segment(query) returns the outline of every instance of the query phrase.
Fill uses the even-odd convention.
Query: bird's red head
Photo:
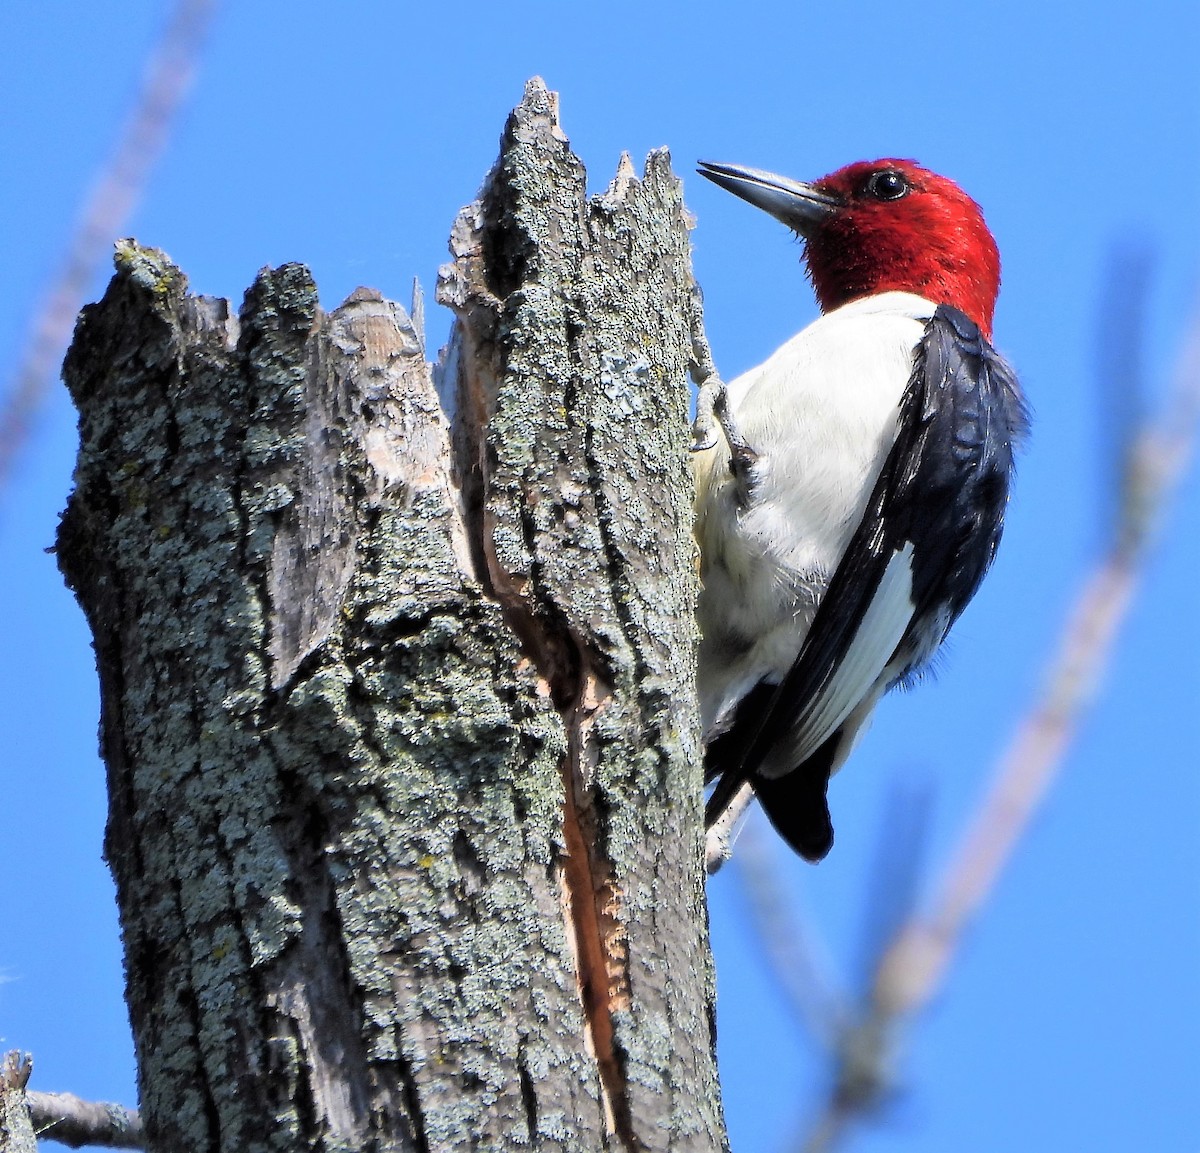
[[[990,336],[1000,281],[999,252],[978,205],[956,183],[906,160],[887,159],[851,164],[814,183],[813,188],[839,201],[841,206],[828,214],[806,236],[806,260],[819,302],[827,310],[859,297],[891,290],[907,291],[956,307],[973,319]]]
[[[1000,280],[999,252],[978,205],[950,180],[907,160],[886,159],[851,164],[809,185],[755,170],[726,165],[703,164],[701,173],[767,211],[797,231],[805,240],[805,257],[819,303],[824,311],[864,296],[895,290],[911,292],[964,311],[990,337]]]

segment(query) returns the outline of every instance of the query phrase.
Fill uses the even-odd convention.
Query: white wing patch
[[[799,714],[795,730],[795,743],[789,752],[788,768],[812,755],[871,691],[891,659],[913,617],[915,609],[912,599],[912,571],[913,545],[907,542],[889,561],[874,597],[840,663],[822,691],[815,696]]]

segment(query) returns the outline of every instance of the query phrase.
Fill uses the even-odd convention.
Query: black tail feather
[[[827,804],[827,788],[835,755],[844,735],[839,728],[808,758],[790,772],[773,779],[755,773],[751,779],[757,796],[772,825],[796,852],[807,860],[815,862],[824,858],[833,846],[834,832]],[[706,806],[706,827],[710,826],[720,817],[746,778],[733,757],[733,765],[722,772]]]
[[[820,861],[827,855],[833,844],[834,832],[827,804],[827,788],[836,741],[830,739],[812,756],[791,772],[774,779],[756,777],[754,781],[755,792],[772,825],[796,852],[810,862]]]

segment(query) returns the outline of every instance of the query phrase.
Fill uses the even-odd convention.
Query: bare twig
[[[112,1103],[89,1102],[70,1094],[27,1092],[27,1100],[34,1127],[40,1139],[55,1142],[69,1147],[98,1146],[114,1148],[144,1148],[144,1142],[140,1117],[137,1112]]]
[[[846,996],[832,981],[826,950],[808,919],[793,915],[794,898],[781,892],[778,871],[758,822],[750,819],[742,831],[733,860],[772,971],[788,1001],[804,1027],[830,1051],[834,1050],[844,1032],[850,1007]]]
[[[174,117],[190,86],[203,39],[217,0],[179,0],[148,63],[142,89],[110,159],[87,198],[57,282],[36,313],[26,349],[0,412],[0,489],[4,485],[26,439],[35,414],[52,382],[86,291],[145,188],[150,171],[165,147]]]

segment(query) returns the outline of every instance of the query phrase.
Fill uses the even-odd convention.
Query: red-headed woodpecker
[[[1014,446],[1027,427],[1025,407],[1014,372],[989,344],[1000,275],[998,250],[977,204],[954,183],[906,160],[854,163],[810,185],[738,165],[702,163],[699,173],[780,220],[803,238],[806,263],[823,314],[759,366],[727,385],[709,384],[702,391],[696,427],[697,535],[701,551],[699,689],[706,744],[706,780],[717,782],[707,807],[709,869],[727,859],[737,815],[756,794],[772,823],[795,850],[810,861],[825,857],[834,839],[825,793],[884,691],[919,675],[979,586],[999,544],[1012,474]]]

